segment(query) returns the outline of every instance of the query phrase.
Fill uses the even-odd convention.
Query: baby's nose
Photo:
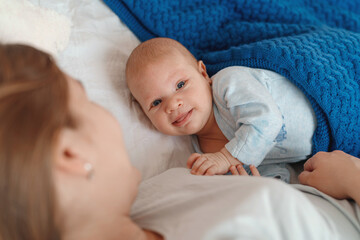
[[[170,99],[170,100],[167,106],[166,112],[169,113],[170,113],[175,110],[181,107],[182,105],[183,107],[183,102],[179,99]]]

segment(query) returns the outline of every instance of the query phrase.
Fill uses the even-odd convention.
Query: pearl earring
[[[88,180],[91,180],[94,174],[94,172],[93,165],[90,163],[88,162],[84,164],[84,168],[87,173],[86,177],[87,177]]]

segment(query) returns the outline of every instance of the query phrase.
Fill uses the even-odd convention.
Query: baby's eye
[[[182,88],[185,84],[185,81],[180,81],[177,85],[177,89],[178,89]]]
[[[152,102],[152,106],[154,107],[158,105],[163,101],[159,99],[158,99]]]

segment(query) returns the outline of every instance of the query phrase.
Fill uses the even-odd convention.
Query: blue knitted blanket
[[[134,33],[142,41],[156,37],[169,37],[177,40],[186,46],[196,57],[205,61],[210,76],[226,66],[237,65],[268,69],[279,73],[286,77],[300,88],[310,100],[317,117],[317,126],[313,139],[313,153],[338,149],[359,157],[360,155],[360,0],[209,0],[103,0]]]

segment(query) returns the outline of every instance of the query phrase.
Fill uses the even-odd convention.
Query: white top
[[[225,146],[230,153],[240,161],[248,165],[251,164],[258,166],[264,159],[264,164],[284,162],[293,162],[306,159],[312,153],[312,138],[316,125],[316,118],[310,103],[303,93],[297,87],[284,77],[274,72],[268,70],[251,68],[239,66],[233,66],[221,70],[212,77],[213,84],[212,85],[214,104],[214,113],[217,124],[223,133],[229,141]],[[196,145],[196,141],[192,141],[195,143],[195,149],[199,150]]]
[[[301,192],[278,180],[260,177],[236,176],[199,176],[191,175],[188,169],[180,168],[174,168],[147,180],[140,185],[139,194],[132,209],[131,216],[133,220],[143,228],[152,230],[162,234],[166,240],[198,240],[205,239],[209,240],[220,239],[230,240],[235,239],[307,239],[360,239],[360,229],[358,220],[341,208],[334,207],[329,201],[328,207],[333,211],[328,211],[323,209],[328,201],[320,197],[316,197],[316,202]],[[315,205],[319,204],[323,207],[319,208]]]

